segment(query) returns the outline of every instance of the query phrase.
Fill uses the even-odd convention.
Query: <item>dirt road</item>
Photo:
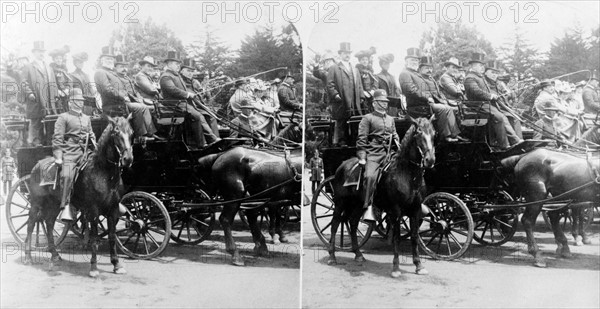
[[[303,207],[304,254],[302,262],[303,307],[309,308],[416,307],[474,307],[478,308],[497,307],[501,308],[516,307],[551,307],[600,308],[600,253],[599,224],[592,224],[593,244],[580,247],[570,246],[574,256],[571,260],[559,258],[554,253],[556,248],[552,232],[546,228],[540,214],[537,226],[539,244],[547,258],[548,268],[543,269],[532,267],[533,258],[527,253],[524,233],[520,226],[513,240],[500,247],[484,247],[474,242],[462,259],[448,262],[436,261],[426,257],[422,261],[430,274],[426,276],[416,276],[410,253],[410,242],[404,240],[401,261],[402,278],[391,278],[393,252],[390,244],[380,236],[374,236],[363,248],[366,263],[360,264],[354,261],[354,254],[349,252],[337,252],[338,266],[327,266],[328,253],[314,231],[310,220],[310,207]],[[571,244],[573,238],[567,233]]]
[[[211,239],[195,246],[181,246],[171,242],[163,254],[155,260],[132,260],[120,255],[128,273],[124,275],[113,274],[108,252],[107,241],[102,242],[98,264],[101,274],[96,280],[88,277],[90,251],[79,249],[79,240],[73,236],[67,239],[61,247],[62,265],[51,271],[48,270],[49,254],[42,252],[33,253],[37,264],[26,266],[22,264],[23,252],[15,244],[7,227],[2,206],[1,231],[2,246],[1,283],[1,308],[12,308],[51,307],[55,308],[84,307],[132,308],[151,307],[163,308],[168,307],[299,307],[300,234],[297,222],[295,230],[289,234],[290,244],[268,245],[272,257],[256,258],[252,252],[253,245],[249,231],[241,222],[236,222],[234,235],[245,259],[247,267],[238,267],[231,265],[230,255],[225,252],[221,229],[213,232]]]

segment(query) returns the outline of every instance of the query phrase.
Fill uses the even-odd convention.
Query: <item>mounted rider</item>
[[[372,200],[380,171],[380,166],[390,154],[391,146],[395,145],[399,145],[399,137],[396,130],[394,118],[387,115],[388,103],[387,93],[383,90],[379,89],[374,91],[373,100],[373,105],[374,111],[364,116],[361,121],[358,128],[358,135],[356,144],[357,150],[357,156],[359,159],[359,164],[364,167],[363,196],[363,207],[365,211],[361,220],[368,221],[375,221],[375,217],[373,210]]]
[[[74,211],[70,204],[71,191],[76,172],[80,166],[82,159],[88,150],[91,150],[88,145],[96,146],[96,138],[92,129],[91,118],[83,113],[84,98],[81,89],[75,87],[70,94],[72,94],[69,101],[69,111],[60,114],[55,124],[52,142],[53,155],[55,160],[55,164],[62,167],[61,173],[62,197],[60,206],[62,211],[59,218],[64,221],[73,221],[75,216]]]

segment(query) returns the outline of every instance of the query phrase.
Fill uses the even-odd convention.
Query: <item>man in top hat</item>
[[[400,97],[401,94],[395,78],[392,74],[389,73],[390,64],[394,62],[394,55],[390,53],[379,56],[379,66],[381,67],[381,71],[374,76],[377,78],[378,88],[383,90],[391,96],[394,97]],[[387,104],[389,105],[388,110],[389,115],[394,116],[398,115],[398,109],[401,106],[393,105],[391,101]]]
[[[600,112],[600,102],[598,93],[599,89],[599,81],[598,76],[595,70],[594,73],[583,89],[582,94],[582,100],[584,104],[584,110],[586,118],[595,118],[597,113]]]
[[[41,139],[43,126],[41,121],[44,116],[53,113],[56,100],[59,96],[55,74],[53,69],[44,62],[44,54],[45,50],[43,41],[35,41],[32,51],[33,55],[33,61],[22,69],[21,73],[22,83],[22,91],[26,100],[26,117],[29,121],[28,136],[27,141],[30,146],[38,146],[42,143]]]
[[[294,82],[294,77],[289,74],[285,74],[282,78],[282,82],[278,89],[278,97],[281,111],[291,113],[294,111],[302,111],[303,105],[297,100],[294,89],[292,89]]]
[[[366,108],[360,103],[364,96],[361,77],[357,69],[353,68],[349,60],[352,51],[348,42],[341,42],[338,54],[341,60],[336,64],[329,68],[327,76],[327,91],[331,104],[331,116],[335,123],[333,140],[333,144],[343,146],[347,144],[348,134],[347,122],[352,115],[363,115]]]
[[[371,57],[376,51],[374,47],[372,47],[368,50],[358,51],[354,56],[359,60],[355,67],[359,72],[361,79],[362,84],[365,98],[370,102],[372,101],[372,97],[375,90],[379,88],[378,85],[378,81],[374,74],[373,70]]]
[[[515,99],[515,96],[504,82],[499,79],[500,69],[498,61],[492,60],[486,64],[484,73],[485,79],[490,89],[491,93],[496,95],[499,98],[491,104],[496,107],[508,120],[510,125],[517,137],[521,140],[523,139],[522,134],[521,122],[510,111],[511,107],[508,102]]]
[[[197,94],[187,87],[180,74],[181,60],[177,52],[173,51],[169,51],[165,60],[165,70],[160,77],[160,84],[164,99],[177,102],[175,106],[182,112],[187,113],[193,120],[192,127],[192,131],[195,140],[196,146],[201,148],[209,144],[215,143],[221,139],[213,133],[212,129],[209,125],[204,116],[193,104],[193,100]]]
[[[440,76],[439,80],[440,90],[448,100],[449,104],[452,106],[457,106],[460,101],[464,101],[466,98],[464,94],[464,86],[459,81],[461,73],[459,71],[462,67],[456,57],[451,57],[446,61],[444,62],[445,72]]]
[[[407,50],[406,63],[406,68],[400,75],[400,81],[403,94],[406,96],[407,108],[410,114],[419,113],[417,114],[428,113],[430,108],[438,120],[436,124],[436,129],[442,139],[448,142],[454,142],[465,139],[459,136],[460,131],[456,121],[453,109],[448,105],[447,100],[440,90],[438,85],[432,77],[433,64],[431,56],[416,57],[420,55],[420,50],[416,48],[410,48]]]
[[[157,66],[155,60],[152,56],[145,56],[142,60],[137,63],[140,65],[140,71],[135,76],[135,84],[139,92],[143,98],[143,102],[147,105],[153,106],[155,100],[160,99],[160,95],[158,81],[154,78],[153,74]]]
[[[184,82],[187,89],[197,94],[197,96],[192,102],[200,112],[204,115],[205,119],[210,127],[212,132],[215,136],[219,136],[219,132],[218,127],[217,120],[213,117],[205,110],[198,105],[203,103],[201,99],[200,99],[203,93],[202,86],[199,80],[198,80],[193,77],[196,70],[196,66],[195,59],[187,58],[183,60],[180,69],[180,74]]]
[[[389,143],[395,143],[391,145],[399,145],[399,137],[397,133],[393,117],[387,115],[388,102],[387,93],[383,90],[379,89],[374,92],[373,105],[374,111],[364,116],[359,125],[356,145],[357,149],[357,156],[361,165],[364,165],[364,174],[363,199],[365,212],[362,219],[366,221],[374,221],[375,217],[373,213],[372,201],[378,176],[380,166],[386,157]]]
[[[84,52],[72,54],[73,61],[74,67],[75,65],[75,70],[71,73],[71,77],[73,82],[73,88],[77,88],[81,89],[84,97],[95,97],[97,93],[95,86],[90,80],[89,75],[83,71],[84,63],[88,61],[88,53]]]
[[[52,149],[56,165],[62,166],[61,173],[62,187],[61,212],[60,219],[64,221],[73,221],[75,216],[74,211],[70,204],[72,185],[78,164],[85,154],[85,150],[93,150],[89,147],[94,146],[96,142],[96,138],[92,129],[90,117],[83,113],[84,97],[80,88],[74,88],[69,99],[69,111],[60,114],[55,124],[52,140]]]
[[[68,110],[68,97],[70,92],[72,88],[72,81],[70,76],[67,70],[66,63],[66,54],[70,52],[70,47],[66,45],[64,47],[56,49],[48,53],[52,57],[52,62],[50,65],[55,73],[55,77],[57,84],[59,97],[60,99],[56,105],[57,113],[60,113],[64,111]]]
[[[472,54],[472,58],[469,62],[470,70],[465,79],[465,92],[469,101],[485,101],[492,102],[498,100],[499,96],[491,91],[489,84],[484,77],[485,67],[485,54],[475,52]],[[510,124],[509,120],[492,104],[486,102],[481,104],[477,109],[480,113],[485,114],[489,112],[491,116],[492,129],[495,136],[493,144],[502,149],[506,149],[523,141],[516,133]]]
[[[128,111],[132,113],[134,134],[139,138],[147,140],[150,139],[162,140],[155,134],[157,131],[153,123],[149,107],[143,102],[143,97],[136,89],[134,81],[127,75],[127,70],[129,63],[125,55],[117,55],[115,58],[115,66],[114,70],[121,82],[122,87],[124,87],[125,95],[123,99]]]

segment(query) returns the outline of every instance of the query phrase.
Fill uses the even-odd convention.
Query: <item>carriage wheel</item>
[[[84,235],[85,229],[89,228],[87,226],[84,230],[83,221],[83,214],[80,212],[78,212],[76,220],[70,225],[70,229],[76,236],[82,240],[84,239]],[[108,235],[108,225],[106,217],[99,215],[98,220],[98,236],[101,237]]]
[[[330,176],[320,184],[312,198],[311,205],[311,217],[314,228],[319,239],[328,247],[331,235],[330,230],[335,205],[333,200],[334,195],[332,182],[335,176]],[[348,222],[341,222],[338,231],[338,237],[336,241],[336,248],[340,250],[347,250],[351,249],[351,244],[349,232],[350,228]],[[360,221],[357,234],[359,247],[362,247],[370,237],[373,230],[373,225]]]
[[[200,243],[208,238],[212,232],[216,224],[216,219],[215,212],[210,207],[192,208],[180,207],[170,212],[173,224],[172,225],[171,231],[172,229],[171,238],[180,244],[193,245]],[[198,190],[203,201],[207,201],[211,199],[204,191]]]
[[[599,204],[595,204],[594,206],[584,209],[584,221],[585,219],[584,231],[587,231],[589,227],[594,221],[594,219],[600,217],[600,206]]]
[[[285,217],[284,224],[289,222],[292,223],[297,223],[301,221],[301,206],[299,205],[294,205],[296,204],[287,207],[287,211],[285,213]]]
[[[20,247],[24,249],[24,245],[27,234],[27,228],[29,216],[29,211],[31,207],[29,199],[30,199],[29,180],[31,176],[27,175],[22,177],[11,187],[5,203],[6,220],[10,231]],[[48,246],[46,234],[46,225],[42,220],[36,222],[34,228],[32,236],[32,249],[39,250],[46,250]],[[64,223],[57,219],[55,223],[53,233],[56,247],[63,242],[69,231],[69,225]]]
[[[452,260],[458,258],[464,254],[468,248],[473,238],[473,220],[470,211],[462,201],[452,194],[442,192],[438,192],[430,195],[424,199],[423,204],[427,205],[430,209],[431,213],[424,217],[419,229],[418,236],[419,234],[418,242],[422,250],[434,259],[447,260]]]
[[[258,223],[261,230],[264,230],[269,231],[270,221],[266,207],[264,207],[259,210],[257,218],[257,223]],[[240,220],[248,227],[249,227],[249,223],[248,223],[246,215],[246,211],[245,209],[241,209],[238,213]]]
[[[485,206],[472,214],[475,225],[474,230],[474,239],[482,245],[499,246],[505,243],[511,239],[516,231],[518,223],[519,212],[518,208],[494,209],[486,209]],[[501,204],[513,201],[513,199],[506,191],[500,191],[495,195],[491,201],[496,204]]]
[[[117,245],[125,254],[132,258],[143,259],[153,258],[159,255],[168,245],[171,232],[171,221],[167,210],[159,199],[149,193],[138,191],[133,191],[122,197],[121,202],[127,209],[127,213],[120,217],[116,227],[117,237]]]

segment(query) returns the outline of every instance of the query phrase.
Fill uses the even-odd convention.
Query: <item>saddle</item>
[[[358,186],[362,179],[362,169],[357,161],[352,167],[349,173],[348,174],[346,179],[343,185],[344,187],[351,186]]]
[[[39,186],[46,186],[50,185],[54,186],[58,186],[58,182],[60,171],[59,166],[53,162],[55,160],[47,160],[40,162],[40,176],[41,180]]]

